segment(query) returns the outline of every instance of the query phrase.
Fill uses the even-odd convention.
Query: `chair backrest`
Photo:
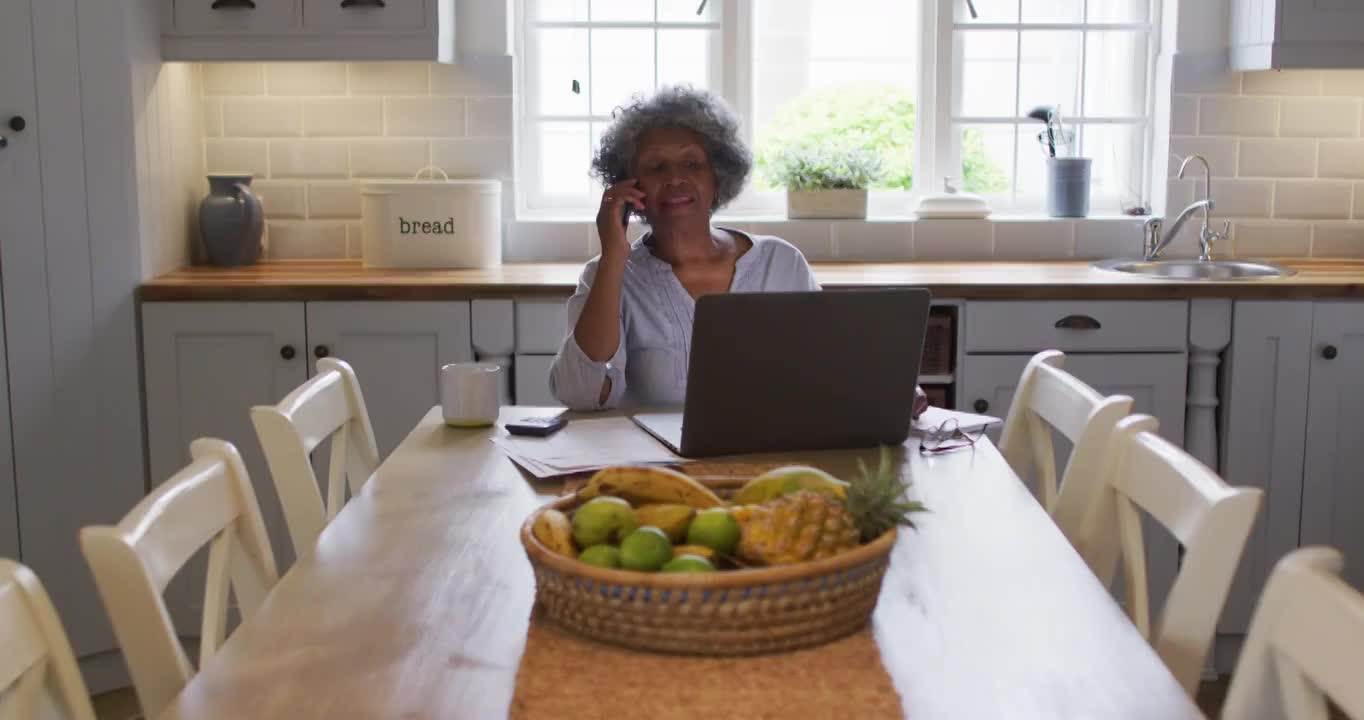
[[[346,502],[347,488],[352,495],[358,492],[379,465],[377,445],[359,383],[350,365],[334,358],[324,358],[318,362],[315,376],[288,394],[278,405],[252,407],[251,416],[284,511],[295,555],[301,557],[312,550],[320,533]],[[331,441],[325,504],[309,455],[328,437]]]
[[[80,533],[81,545],[127,663],[145,717],[156,717],[194,675],[193,667],[177,636],[162,595],[174,575],[205,545],[209,546],[201,631],[199,666],[212,656],[225,638],[230,589],[243,620],[251,618],[278,576],[259,508],[241,457],[235,447],[221,440],[200,439],[191,444],[192,462],[138,503],[116,526],[86,527]]]
[[[27,567],[0,557],[0,720],[32,720],[38,718],[66,718],[72,720],[96,720],[88,693],[64,628],[45,590],[36,576]]]
[[[1288,554],[1278,562],[1261,596],[1234,674],[1221,717],[1235,720],[1269,718],[1328,719],[1327,697],[1353,718],[1364,718],[1364,682],[1360,682],[1364,659],[1364,596],[1338,578],[1344,562],[1341,553],[1333,548],[1309,547]]]
[[[1090,525],[1077,547],[1101,580],[1110,585],[1119,561],[1123,569],[1127,613],[1190,695],[1197,689],[1203,664],[1263,494],[1257,489],[1232,487],[1192,456],[1155,434],[1156,419],[1138,414],[1117,423],[1107,460],[1107,480],[1100,503],[1108,507],[1101,520]],[[1183,546],[1185,552],[1159,618],[1153,625],[1151,618],[1142,522],[1138,509],[1146,512]]]
[[[1064,354],[1054,349],[1033,355],[1022,374],[1001,434],[1000,450],[1014,471],[1022,478],[1034,477],[1041,504],[1055,518],[1068,538],[1083,520],[1099,487],[1105,451],[1115,424],[1131,411],[1132,398],[1120,395],[1106,398],[1088,385],[1063,370]],[[1059,484],[1055,463],[1053,428],[1074,445]]]

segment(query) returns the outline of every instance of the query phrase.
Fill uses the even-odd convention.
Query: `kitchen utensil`
[[[1088,158],[1066,158],[1052,157],[1047,160],[1048,174],[1048,212],[1053,217],[1084,217],[1088,215],[1092,160]]]
[[[1058,109],[1052,106],[1039,106],[1028,112],[1027,117],[1044,123],[1045,127],[1043,133],[1046,139],[1043,144],[1049,157],[1056,157],[1056,137],[1053,122],[1058,116]],[[1042,141],[1042,135],[1039,135],[1039,140]]]

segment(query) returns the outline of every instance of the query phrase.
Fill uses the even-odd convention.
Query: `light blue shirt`
[[[567,306],[568,332],[552,365],[549,379],[552,392],[560,402],[575,410],[592,410],[618,407],[679,408],[684,400],[696,303],[675,275],[670,265],[652,254],[645,235],[633,245],[625,267],[621,296],[621,341],[610,361],[598,362],[588,358],[574,337],[574,329],[586,302],[601,258],[589,261]],[[750,237],[753,246],[737,259],[730,292],[812,291],[820,288],[800,250],[776,236],[751,236],[729,229],[736,236]],[[609,376],[612,386],[605,404],[599,403],[603,383]]]

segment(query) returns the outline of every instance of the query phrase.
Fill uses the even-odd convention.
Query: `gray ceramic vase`
[[[209,194],[201,202],[199,212],[200,233],[208,263],[227,267],[254,264],[261,257],[264,216],[261,201],[248,189],[253,177],[248,174],[210,174],[208,178],[210,186]]]

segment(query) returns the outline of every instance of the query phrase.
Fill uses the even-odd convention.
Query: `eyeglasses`
[[[919,449],[922,454],[938,454],[966,448],[973,448],[975,444],[985,433],[984,427],[968,431],[961,430],[956,418],[950,418],[940,425],[925,432],[922,438]]]

